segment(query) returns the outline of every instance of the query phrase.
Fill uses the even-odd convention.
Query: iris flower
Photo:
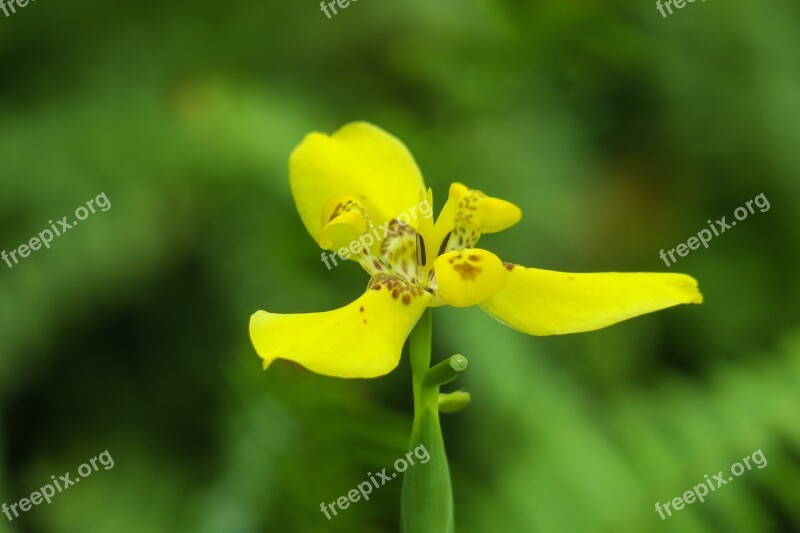
[[[250,318],[250,337],[265,368],[278,358],[293,361],[318,374],[348,378],[370,378],[387,374],[398,365],[405,340],[426,309],[447,304],[456,307],[480,306],[487,314],[514,329],[530,335],[553,335],[584,332],[603,328],[627,319],[680,304],[702,302],[695,279],[678,273],[567,273],[526,267],[502,261],[495,254],[475,246],[482,234],[503,231],[520,221],[522,211],[512,203],[453,182],[447,199],[435,223],[432,214],[433,199],[411,154],[401,141],[374,125],[358,121],[344,126],[332,135],[310,133],[290,156],[289,170],[290,186],[299,215],[308,233],[324,250],[355,250],[352,260],[359,262],[370,277],[364,294],[340,309],[306,314],[281,314],[259,311]]]

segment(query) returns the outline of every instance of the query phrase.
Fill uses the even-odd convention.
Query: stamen
[[[417,264],[424,267],[426,264],[426,253],[424,240],[421,234],[417,233]]]

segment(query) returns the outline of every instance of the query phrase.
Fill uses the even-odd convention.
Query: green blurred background
[[[347,381],[320,377],[281,361],[264,373],[246,334],[252,311],[309,312],[342,306],[364,291],[367,276],[353,263],[327,271],[294,209],[287,178],[287,156],[307,131],[331,131],[352,120],[372,121],[401,138],[415,155],[440,209],[451,180],[518,203],[525,215],[518,227],[480,241],[507,261],[564,271],[681,271],[699,279],[706,301],[637,319],[591,334],[536,339],[511,331],[477,310],[437,309],[434,315],[434,357],[464,352],[471,364],[458,386],[473,393],[472,406],[443,420],[460,532],[800,531],[800,348],[798,263],[800,259],[800,103],[800,4],[786,0],[767,5],[742,0],[694,2],[665,20],[651,2],[361,0],[328,21],[315,0],[284,2],[37,1],[0,22],[0,249],[11,250],[103,191],[113,204],[14,267],[0,266],[0,501],[10,504],[107,449],[117,463],[10,523],[0,514],[0,532],[386,532],[398,530],[400,484],[397,480],[328,521],[318,510],[403,454],[410,429],[411,395],[408,361],[383,379]],[[662,522],[653,504],[670,500],[759,448],[769,462]],[[763,192],[772,204],[668,269],[657,256]]]

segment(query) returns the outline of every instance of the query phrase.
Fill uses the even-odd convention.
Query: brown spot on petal
[[[503,264],[505,268],[509,271],[512,271],[515,267],[515,265],[511,263],[505,262]]]
[[[476,267],[469,263],[462,263],[464,264],[457,265],[453,267],[456,272],[458,272],[461,277],[463,281],[472,281],[476,279],[478,275],[483,269]]]
[[[331,215],[330,216],[329,221],[331,221],[335,219],[339,215],[343,205],[342,203],[339,203],[334,209]]]
[[[411,301],[411,298],[409,294],[404,294],[402,298],[402,303],[405,305],[409,305]]]
[[[360,308],[360,312],[362,313],[364,312],[364,308],[362,305]]]
[[[473,254],[468,257],[469,261],[478,262],[480,261],[480,257],[477,255]]]

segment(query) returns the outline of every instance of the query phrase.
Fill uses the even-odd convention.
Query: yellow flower
[[[667,273],[565,273],[506,264],[491,252],[474,247],[481,234],[501,231],[519,222],[522,212],[514,205],[454,182],[442,211],[434,223],[431,211],[432,197],[411,154],[399,140],[374,125],[360,122],[348,124],[330,136],[316,132],[308,135],[290,156],[290,185],[303,225],[324,250],[348,249],[371,277],[365,293],[352,303],[333,311],[303,314],[277,314],[259,310],[250,319],[250,337],[266,367],[278,358],[294,361],[315,372],[338,377],[361,378],[381,376],[397,367],[406,338],[426,308],[445,304],[457,307],[477,305],[494,318],[517,330],[534,336],[583,332],[602,328],[636,316],[685,303],[701,303],[696,281],[687,275]]]

